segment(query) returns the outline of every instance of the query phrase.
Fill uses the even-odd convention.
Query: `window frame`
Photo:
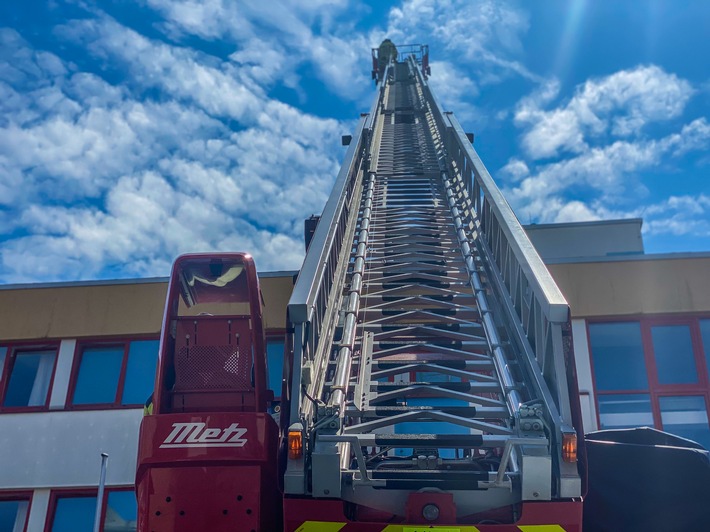
[[[45,519],[44,532],[52,532],[53,523],[56,513],[57,503],[58,499],[65,498],[71,498],[92,497],[97,498],[98,494],[98,487],[89,487],[85,488],[60,488],[51,490]],[[113,492],[130,491],[135,492],[135,486],[108,486],[104,488],[100,525],[100,532],[104,531],[109,494]]]
[[[15,413],[38,412],[48,411],[58,364],[60,341],[56,340],[52,340],[44,342],[39,342],[35,341],[29,342],[2,342],[0,346],[7,348],[3,366],[0,369],[0,413]],[[44,404],[31,406],[4,406],[8,387],[17,354],[38,351],[50,351],[54,351],[54,360],[46,396]]]
[[[705,351],[710,349],[710,345],[704,346],[699,321],[710,319],[710,315],[703,313],[689,313],[684,315],[672,314],[616,316],[593,317],[585,319],[586,330],[592,381],[594,392],[597,427],[602,431],[599,397],[606,395],[620,395],[647,394],[650,398],[654,429],[664,430],[661,414],[660,397],[700,396],[704,398],[708,416],[710,419],[710,374]],[[623,323],[638,323],[640,327],[642,347],[647,379],[647,389],[598,390],[590,325]],[[659,380],[651,329],[656,326],[675,326],[673,325],[688,326],[698,379],[696,383],[672,384],[662,384]]]
[[[31,490],[10,490],[6,491],[0,490],[0,502],[11,501],[27,501],[28,503],[27,514],[23,531],[26,532],[28,525],[31,512],[34,492]]]
[[[131,343],[135,341],[158,341],[158,349],[156,356],[156,370],[159,353],[160,336],[156,335],[146,335],[99,337],[85,338],[77,340],[73,355],[72,365],[65,404],[65,410],[94,410],[133,409],[142,408],[151,391],[146,396],[141,403],[121,404],[125,388],[126,375]],[[120,371],[113,402],[107,403],[74,404],[74,398],[81,368],[81,363],[85,349],[108,347],[119,347],[123,344],[123,352]]]

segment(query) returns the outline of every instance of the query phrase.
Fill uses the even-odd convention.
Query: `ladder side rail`
[[[310,432],[310,425],[316,416],[316,405],[312,403],[317,379],[322,386],[323,378],[315,373],[318,368],[313,363],[318,351],[328,351],[338,317],[338,306],[329,304],[334,297],[339,297],[336,276],[343,277],[348,265],[341,259],[348,246],[346,225],[358,207],[351,204],[360,201],[360,191],[356,185],[369,165],[374,116],[381,105],[385,94],[385,84],[379,84],[379,89],[368,114],[361,115],[332,190],[315,231],[287,307],[288,323],[293,332],[293,346],[291,376],[291,400],[289,412],[289,422],[291,426],[304,432],[304,443],[308,445],[306,434]],[[285,490],[289,493],[305,493],[309,489],[306,485],[306,466],[302,457],[298,460],[288,460],[285,481]],[[309,399],[305,394],[310,387]]]
[[[384,96],[384,85],[381,84],[368,114],[362,114],[359,120],[330,195],[315,231],[288,304],[292,324],[308,322],[314,308],[325,273],[323,267],[332,246],[336,228],[336,221],[342,217],[346,199],[347,185],[352,186],[355,170],[360,164],[369,160],[370,143],[374,117],[377,109]]]
[[[491,269],[492,281],[498,292],[507,295],[499,299],[509,315],[517,317],[508,321],[517,334],[513,336],[523,357],[528,374],[540,398],[545,401],[554,429],[551,435],[559,471],[557,492],[561,497],[579,496],[581,488],[576,464],[564,462],[561,458],[562,434],[573,432],[582,420],[574,412],[579,409],[571,403],[577,395],[569,388],[575,384],[570,381],[568,367],[575,362],[565,348],[565,330],[569,330],[570,316],[567,303],[502,194],[466,137],[455,116],[449,113],[446,117],[453,127],[450,139],[461,155],[458,163],[464,182],[473,184],[480,195],[473,200],[481,206],[478,216],[482,236],[477,242],[488,262],[498,266]]]
[[[565,463],[561,460],[561,435],[582,428],[578,404],[572,404],[576,385],[573,354],[569,347],[570,314],[568,305],[508,203],[505,199],[472,146],[455,116],[442,110],[419,69],[414,67],[416,74],[432,107],[436,123],[442,133],[446,156],[453,165],[463,183],[464,192],[460,191],[457,198],[463,202],[464,209],[473,209],[468,228],[482,236],[476,242],[488,263],[496,265],[490,271],[494,288],[505,297],[499,298],[509,318],[514,333],[513,338],[523,356],[528,375],[538,397],[545,402],[554,428],[552,436],[561,477],[574,480],[557,486],[560,496],[579,496],[579,475],[575,464]]]
[[[498,272],[509,273],[502,279],[508,296],[501,299],[507,302],[515,302],[511,310],[517,315],[516,324],[522,324],[525,338],[519,338],[526,353],[531,349],[538,368],[531,372],[534,378],[543,372],[548,378],[545,382],[555,392],[557,400],[548,406],[558,405],[562,419],[568,426],[572,426],[570,402],[566,376],[565,355],[563,347],[562,331],[570,319],[569,306],[509,205],[471,144],[453,113],[444,113],[418,67],[414,69],[432,107],[434,116],[444,139],[445,150],[449,158],[454,160],[456,169],[468,195],[469,207],[473,209],[480,225],[474,228],[483,234],[478,243],[489,250],[489,254]]]
[[[451,123],[453,147],[450,151],[463,153],[465,164],[461,168],[462,177],[465,183],[477,183],[482,197],[473,199],[482,207],[476,212],[480,221],[482,237],[478,243],[497,267],[495,275],[507,294],[502,300],[517,317],[514,324],[521,325],[528,342],[521,340],[521,347],[529,342],[538,368],[531,371],[533,379],[541,374],[552,392],[562,420],[568,427],[572,427],[572,418],[563,339],[563,328],[569,322],[570,316],[569,306],[512,210],[466,137],[456,117],[450,114],[446,118]]]
[[[452,180],[461,179],[468,198],[464,198],[462,207],[473,210],[475,215],[469,218],[477,218],[483,227],[488,215],[499,225],[509,226],[515,224],[528,246],[508,247],[510,253],[493,258],[497,271],[501,270],[503,263],[520,265],[518,276],[513,276],[516,282],[505,283],[506,297],[500,298],[506,302],[515,301],[510,288],[517,289],[514,296],[533,302],[540,310],[539,314],[545,317],[547,323],[567,323],[569,319],[569,306],[519,223],[512,210],[473,148],[453,113],[443,111],[418,67],[412,62],[415,73],[433,112],[434,118],[443,140],[445,156],[454,161],[456,172],[452,172]],[[538,379],[542,372],[538,351],[542,351],[539,342],[530,342],[532,338],[549,339],[549,335],[536,333],[535,326],[541,327],[541,320],[528,319],[535,315],[525,310],[524,306],[514,306],[510,310],[518,317],[511,322],[517,327],[520,347],[531,358],[535,359],[540,369],[530,371],[532,379]],[[538,382],[537,396],[545,400],[554,422],[558,420],[558,409],[546,385]],[[497,222],[502,217],[495,215],[502,210],[508,217],[502,225]],[[496,201],[502,205],[501,209],[491,211],[490,205]],[[479,243],[492,242],[484,230],[484,239],[479,239]],[[468,229],[472,232],[482,228],[469,224]],[[546,292],[537,280],[547,281]],[[567,396],[565,379],[563,397]],[[556,314],[552,316],[551,308],[556,309]],[[563,418],[571,425],[569,416]],[[556,342],[546,342],[541,345],[550,345]],[[506,232],[496,236],[507,237]],[[511,238],[516,245],[520,241]],[[462,200],[460,192],[456,199]],[[535,271],[530,264],[536,264]],[[564,362],[563,356],[557,357]]]
[[[302,388],[306,385],[310,385],[311,375],[306,376],[304,383],[304,369],[307,364],[312,364],[319,346],[321,331],[327,321],[333,321],[327,316],[335,311],[328,307],[339,257],[345,234],[345,226],[354,191],[356,178],[363,164],[364,144],[364,127],[368,117],[362,116],[359,122],[353,139],[346,153],[345,159],[316,229],[287,307],[290,324],[295,333],[291,389],[293,390],[290,419],[293,424],[302,419],[304,412],[309,414],[312,406],[302,398]]]

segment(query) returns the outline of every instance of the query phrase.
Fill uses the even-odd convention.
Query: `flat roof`
[[[666,253],[646,254],[638,253],[620,254],[603,256],[559,258],[548,259],[544,261],[547,264],[582,263],[601,262],[624,262],[639,261],[670,260],[697,259],[710,258],[710,251],[706,252],[682,252]]]
[[[615,225],[626,224],[643,224],[643,218],[624,218],[626,219],[603,220],[579,222],[546,223],[538,224],[532,224],[522,225],[525,230],[545,229],[558,228],[575,228],[593,226]]]
[[[29,283],[0,284],[0,290],[27,289],[77,287],[96,286],[130,285],[143,284],[168,283],[169,277],[151,277],[149,278],[134,278],[78,281],[64,281]],[[297,271],[285,270],[287,271],[258,272],[259,279],[281,277],[291,277],[299,273]]]

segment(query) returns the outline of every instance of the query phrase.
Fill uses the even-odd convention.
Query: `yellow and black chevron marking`
[[[380,532],[480,532],[479,528],[472,526],[438,526],[416,525],[386,525]],[[347,532],[346,527],[348,523],[344,522],[335,522],[305,521],[295,532]],[[522,532],[565,532],[564,528],[557,524],[546,524],[544,525],[520,525],[515,527]]]

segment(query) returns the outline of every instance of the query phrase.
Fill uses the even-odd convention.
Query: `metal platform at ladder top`
[[[525,501],[580,496],[581,487],[576,465],[561,460],[562,433],[574,431],[565,364],[565,332],[569,319],[568,306],[453,115],[442,112],[413,58],[389,65],[370,113],[361,120],[315,234],[288,307],[295,334],[293,399],[290,419],[302,424],[308,451],[300,463],[289,461],[285,482],[286,493],[341,499],[402,516],[409,492],[426,488],[452,492],[459,517]]]

